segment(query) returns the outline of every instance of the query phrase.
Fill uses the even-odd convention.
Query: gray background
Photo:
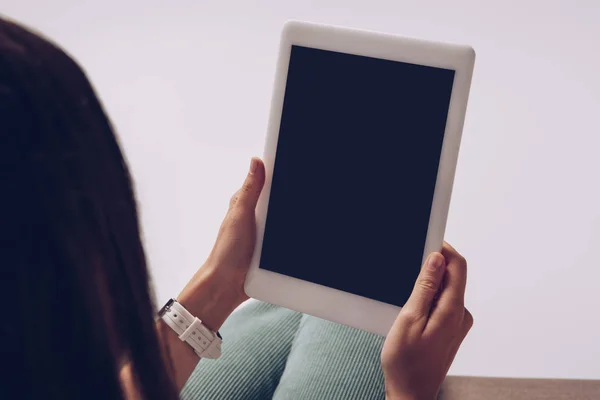
[[[475,316],[475,326],[450,371],[455,374],[544,377],[600,378],[599,244],[600,240],[600,124],[597,119],[600,107],[600,1],[450,1],[347,0],[293,1],[109,0],[0,0],[1,12],[39,28],[72,52],[88,71],[118,129],[137,182],[146,242],[159,303],[176,294],[209,252],[229,198],[244,177],[250,155],[261,155],[268,113],[280,29],[285,20],[293,18],[396,33],[414,37],[471,44],[478,54],[446,238],[467,256],[470,264],[467,304]]]

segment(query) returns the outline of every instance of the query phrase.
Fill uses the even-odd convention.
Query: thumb
[[[435,252],[430,255],[423,266],[415,284],[413,291],[409,299],[401,311],[409,312],[412,315],[417,317],[417,320],[422,321],[424,327],[435,298],[441,287],[445,271],[445,260],[441,253]]]
[[[245,180],[238,194],[237,205],[247,210],[254,210],[256,206],[265,181],[265,172],[264,163],[258,158],[252,158],[249,170]]]

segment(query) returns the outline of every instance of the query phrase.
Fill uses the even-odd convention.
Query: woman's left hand
[[[204,323],[212,329],[217,330],[232,311],[248,298],[244,290],[244,283],[253,254],[256,240],[256,232],[255,209],[265,181],[265,170],[263,162],[257,158],[253,157],[248,174],[242,186],[231,199],[228,211],[221,226],[214,246],[207,260],[182,291],[178,299],[191,313],[202,319]]]

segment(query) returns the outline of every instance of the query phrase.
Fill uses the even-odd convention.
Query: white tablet
[[[475,57],[472,47],[429,42],[384,34],[290,21],[285,25],[281,41],[264,156],[267,173],[267,181],[257,209],[257,244],[245,288],[250,297],[382,335],[387,333],[399,311],[409,296],[423,261],[430,252],[441,250]]]

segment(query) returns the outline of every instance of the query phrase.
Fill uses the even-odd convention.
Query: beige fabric
[[[440,400],[570,400],[600,400],[600,380],[563,380],[541,379],[520,379],[465,377],[448,377],[440,394]]]

